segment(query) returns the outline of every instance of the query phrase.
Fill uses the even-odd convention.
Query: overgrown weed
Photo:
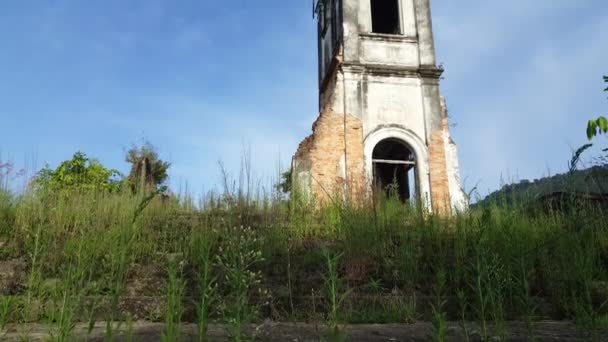
[[[332,329],[349,321],[407,322],[419,319],[432,320],[431,313],[419,311],[436,292],[439,271],[443,269],[442,298],[459,296],[462,307],[458,317],[452,317],[435,301],[435,320],[440,333],[443,320],[478,320],[482,329],[482,337],[488,337],[492,326],[502,326],[502,335],[508,335],[505,324],[509,319],[526,321],[529,335],[534,337],[536,319],[564,318],[576,320],[581,329],[602,330],[606,308],[593,292],[593,286],[608,283],[608,228],[605,223],[606,209],[578,203],[569,209],[531,205],[527,202],[503,201],[484,204],[449,218],[429,214],[426,210],[389,197],[359,204],[336,200],[319,209],[312,200],[296,195],[288,199],[257,190],[245,171],[242,182],[227,180],[225,193],[205,196],[197,206],[189,196],[149,197],[131,194],[73,194],[30,192],[0,196],[0,242],[11,246],[11,255],[23,258],[27,264],[25,280],[11,293],[23,297],[9,318],[20,322],[39,321],[44,318],[54,321],[58,340],[70,338],[72,325],[77,320],[87,320],[92,328],[97,320],[107,320],[107,338],[113,339],[115,325],[124,320],[120,305],[133,265],[154,265],[164,268],[167,254],[187,252],[183,280],[193,285],[192,295],[183,302],[198,311],[199,337],[203,339],[210,321],[222,320],[231,324],[231,335],[243,340],[246,325],[274,316],[270,312],[288,313],[291,318],[316,320],[324,314]],[[358,307],[356,301],[369,292],[384,299],[366,313],[354,316],[346,309]],[[417,296],[417,305],[402,301],[403,294]],[[266,290],[272,290],[272,309],[263,305],[267,302]],[[320,250],[326,250],[330,258],[319,259]],[[55,279],[61,279],[51,291],[47,287]],[[350,291],[347,307],[341,297]],[[322,307],[323,298],[328,299],[329,306]],[[0,323],[8,318],[0,312]]]
[[[223,232],[223,238],[220,243],[219,252],[216,256],[216,260],[224,276],[223,283],[227,290],[221,306],[222,315],[229,326],[229,334],[233,340],[238,341],[246,340],[252,337],[245,334],[245,328],[247,324],[255,322],[258,317],[261,304],[252,300],[252,295],[256,295],[255,290],[257,290],[258,300],[267,296],[267,290],[262,288],[262,273],[256,268],[264,259],[259,248],[259,241],[251,227],[240,227],[228,227]]]
[[[165,329],[161,337],[162,342],[174,342],[178,341],[181,333],[181,325],[184,308],[183,304],[185,288],[186,284],[183,278],[183,261],[176,258],[169,260],[168,275],[168,282],[166,292],[165,321]]]
[[[343,306],[345,301],[348,297],[352,290],[343,288],[345,287],[339,275],[338,270],[339,263],[342,256],[341,254],[334,255],[329,251],[325,249],[322,251],[322,255],[325,262],[324,288],[329,305],[326,319],[326,323],[328,330],[328,340],[336,342],[346,340],[346,335],[340,326],[343,322]]]
[[[193,232],[191,243],[191,257],[197,283],[197,287],[199,299],[195,304],[196,308],[197,317],[198,337],[200,342],[205,341],[210,317],[213,306],[217,301],[217,288],[216,261],[212,258],[217,241],[217,233],[212,230],[200,231]]]

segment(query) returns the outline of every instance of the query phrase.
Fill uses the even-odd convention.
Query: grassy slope
[[[193,312],[207,286],[201,286],[201,271],[206,264],[217,284],[209,310],[212,318],[228,322],[241,313],[251,314],[244,319],[325,320],[329,310],[326,263],[320,251],[327,248],[336,259],[338,276],[334,290],[338,296],[352,290],[337,309],[339,320],[354,322],[402,322],[418,319],[442,319],[430,309],[447,314],[447,318],[499,322],[511,319],[532,320],[543,314],[559,318],[576,318],[580,324],[596,325],[606,308],[595,298],[598,288],[608,280],[608,228],[605,211],[590,207],[566,212],[544,211],[532,212],[511,206],[481,205],[470,212],[449,219],[430,216],[391,200],[359,207],[338,203],[319,211],[303,203],[266,199],[246,201],[236,194],[207,199],[202,209],[186,201],[156,198],[141,210],[142,198],[130,195],[39,193],[19,196],[0,195],[0,261],[21,258],[27,263],[27,271],[17,285],[4,291],[17,299],[11,311],[11,319],[55,322],[69,334],[71,321],[99,315],[106,319],[122,319],[131,308],[123,305],[125,296],[188,297],[184,318],[195,319]],[[133,308],[131,313],[134,317],[161,320],[181,315],[162,305],[159,313]],[[181,279],[185,282],[185,292],[168,285],[168,270],[179,265]],[[239,288],[232,279],[248,272],[260,273],[250,277],[246,289]],[[264,259],[239,268],[238,262],[260,251]],[[209,259],[201,258],[201,244],[209,245]],[[253,238],[249,239],[241,227],[252,227]],[[242,303],[234,300],[245,293]],[[103,298],[92,303],[91,298]]]

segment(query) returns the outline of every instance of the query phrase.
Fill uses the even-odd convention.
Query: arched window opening
[[[395,139],[385,139],[378,143],[373,151],[372,160],[374,174],[373,175],[375,190],[379,190],[385,192],[388,196],[397,195],[401,201],[405,202],[415,200],[417,195],[416,157],[414,153],[406,144],[399,140]]]

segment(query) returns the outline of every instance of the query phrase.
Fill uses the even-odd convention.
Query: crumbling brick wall
[[[307,174],[306,184],[302,184],[300,179],[300,185],[309,188],[311,193],[319,203],[325,203],[336,196],[344,195],[346,189],[348,195],[358,195],[363,186],[364,173],[363,168],[364,163],[363,150],[362,124],[360,120],[348,114],[335,113],[329,110],[323,110],[313,126],[313,134],[305,139],[300,145],[294,157],[294,173],[298,178],[298,175]]]
[[[356,201],[366,195],[368,182],[364,167],[365,163],[363,133],[363,128],[361,120],[350,115],[346,114],[345,119],[346,156],[347,184],[347,194],[349,198]]]
[[[442,125],[442,129],[432,133],[429,148],[429,157],[430,179],[432,208],[434,212],[442,214],[450,213],[451,209],[451,202],[446,158],[445,141],[446,133],[448,129],[448,122],[447,117],[443,119]]]
[[[322,109],[312,128],[313,133],[301,143],[293,159],[293,172],[296,184],[316,199],[320,205],[337,196],[350,198],[362,196],[365,191],[366,181],[364,167],[363,129],[361,120],[346,113],[341,113],[335,108],[342,102],[343,90],[338,81],[340,73],[339,68],[343,52],[341,44],[337,49],[326,82],[322,87],[323,91],[320,95],[320,105]]]

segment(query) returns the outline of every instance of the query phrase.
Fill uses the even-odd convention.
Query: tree
[[[276,185],[276,189],[286,194],[290,193],[292,189],[292,170],[290,167],[290,169],[282,173],[281,174],[281,178],[280,182]]]
[[[73,155],[72,160],[67,160],[61,163],[55,170],[50,169],[48,165],[37,173],[32,183],[39,188],[54,191],[68,190],[89,191],[105,191],[114,192],[120,190],[122,182],[122,175],[116,170],[105,168],[98,160],[88,158],[84,152],[78,152]]]
[[[167,162],[162,161],[159,157],[155,147],[146,141],[141,147],[135,146],[128,150],[126,156],[126,161],[131,164],[131,170],[127,179],[134,193],[139,189],[150,190],[158,190],[161,185],[168,179],[168,170],[171,164]]]
[[[600,134],[604,134],[608,133],[608,120],[605,116],[601,116],[597,119],[588,121],[587,133],[588,139],[591,140],[595,137]],[[608,76],[603,76],[604,82],[608,83]],[[603,90],[608,92],[608,88]]]

